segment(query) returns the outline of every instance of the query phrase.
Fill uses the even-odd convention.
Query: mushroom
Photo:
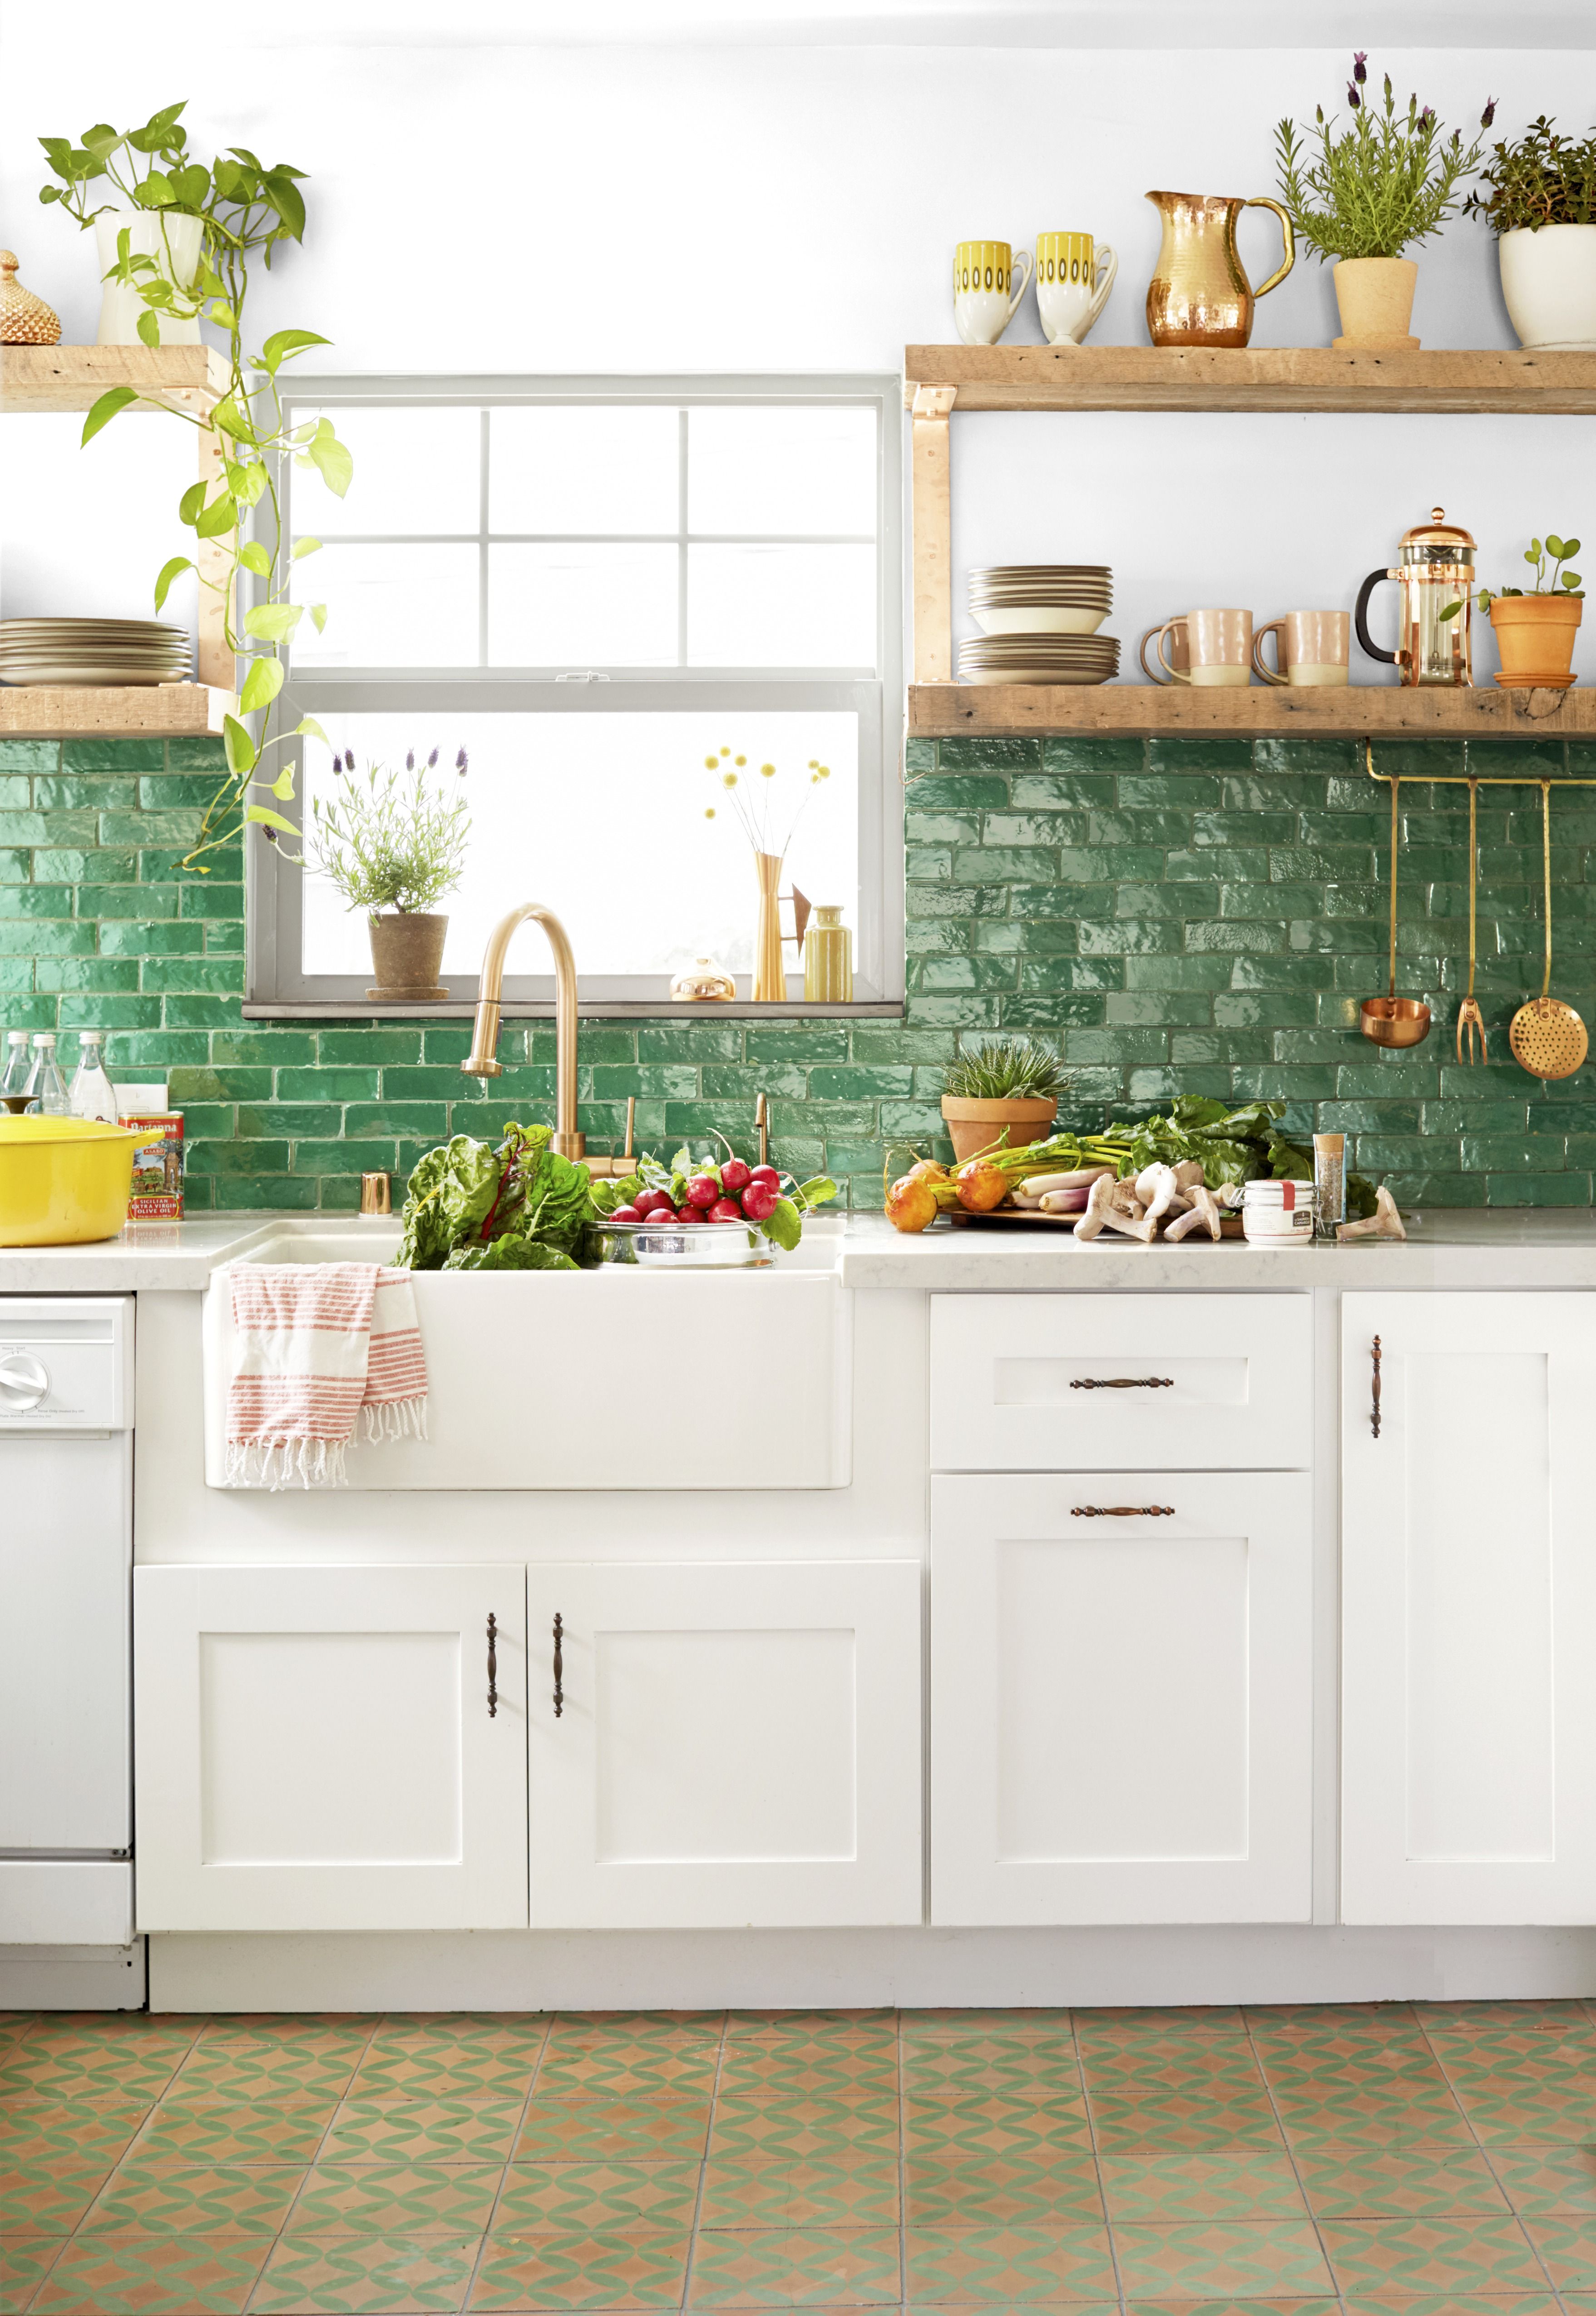
[[[1244,1203],[1244,1187],[1238,1183],[1227,1183],[1220,1186],[1213,1194],[1217,1204],[1223,1211],[1240,1212]]]
[[[1377,1190],[1377,1207],[1374,1216],[1340,1225],[1336,1234],[1338,1241],[1351,1241],[1379,1238],[1404,1242],[1407,1234],[1399,1210],[1390,1191],[1383,1183]]]
[[[1177,1242],[1194,1233],[1205,1223],[1211,1240],[1217,1243],[1221,1236],[1221,1216],[1219,1207],[1212,1193],[1200,1182],[1192,1186],[1190,1209],[1165,1228],[1165,1239],[1171,1242]]]
[[[1076,1223],[1074,1234],[1079,1241],[1090,1241],[1099,1235],[1104,1227],[1116,1186],[1113,1176],[1106,1174],[1098,1178],[1090,1187],[1086,1209]]]
[[[1204,1185],[1205,1178],[1202,1162],[1193,1159],[1177,1162],[1172,1170],[1183,1195],[1188,1196],[1192,1189]]]
[[[1176,1205],[1185,1203],[1181,1198],[1181,1188],[1173,1169],[1166,1163],[1156,1163],[1146,1169],[1137,1178],[1135,1186],[1135,1195],[1143,1207],[1146,1218],[1155,1224]]]
[[[1151,1243],[1157,1236],[1159,1225],[1151,1214],[1131,1213],[1110,1205],[1103,1217],[1105,1227],[1146,1243]]]

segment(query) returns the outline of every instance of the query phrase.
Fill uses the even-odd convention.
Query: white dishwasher
[[[0,1296],[0,1955],[127,1947],[131,1942],[130,1617],[134,1305],[132,1296]]]

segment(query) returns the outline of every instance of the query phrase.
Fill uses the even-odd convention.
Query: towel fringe
[[[384,1440],[398,1440],[409,1436],[424,1441],[427,1439],[427,1396],[424,1394],[407,1400],[368,1403],[362,1407],[366,1440],[378,1444]]]
[[[344,1442],[303,1438],[272,1441],[227,1442],[224,1483],[227,1486],[264,1488],[275,1492],[296,1485],[305,1488],[347,1485]]]

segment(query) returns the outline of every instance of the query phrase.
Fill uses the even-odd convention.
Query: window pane
[[[697,666],[810,666],[873,669],[877,654],[876,554],[874,548],[762,546],[691,546],[688,552],[688,658]]]
[[[851,534],[873,539],[877,527],[877,426],[875,410],[863,407],[744,407],[691,409],[689,414],[689,530],[695,533],[752,535]]]
[[[751,973],[756,895],[751,845],[707,756],[744,754],[758,805],[769,807],[777,842],[801,806],[781,882],[784,894],[795,884],[815,902],[842,904],[849,925],[858,928],[858,719],[850,712],[695,712],[415,715],[322,713],[332,750],[352,746],[361,769],[372,759],[402,765],[406,750],[440,750],[439,782],[453,793],[456,749],[468,748],[472,832],[463,886],[440,904],[450,917],[444,973],[476,974],[491,926],[516,901],[535,897],[549,905],[566,925],[581,974],[670,976],[706,953],[743,976]],[[325,878],[306,872],[302,966],[307,974],[370,974],[370,953],[364,915],[349,913]],[[548,949],[531,924],[517,937],[510,959],[511,975],[548,975]],[[325,796],[335,786],[326,747],[307,741],[303,776],[309,791]],[[812,787],[807,768],[811,756],[829,766],[829,779]],[[778,778],[762,787],[753,766],[775,762]],[[801,975],[801,958],[789,947],[789,974]]]
[[[553,667],[674,665],[677,659],[677,549],[673,545],[557,543],[495,546],[489,549],[489,659],[495,665]]]
[[[353,478],[343,500],[328,491],[315,468],[291,469],[291,510],[294,530],[298,535],[477,533],[480,501],[480,413],[475,408],[356,406],[325,412],[354,459]],[[295,404],[290,414],[296,426],[324,414],[316,408]]]
[[[490,527],[495,533],[619,534],[677,533],[679,508],[679,415],[675,408],[555,407],[495,408],[490,414]]]
[[[326,631],[319,637],[308,618],[302,621],[291,648],[297,668],[472,666],[478,663],[478,550],[475,545],[330,545],[293,569],[294,601],[327,604]]]

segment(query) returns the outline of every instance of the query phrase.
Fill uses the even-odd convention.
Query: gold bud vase
[[[753,857],[759,890],[759,904],[755,938],[751,995],[755,1002],[780,1002],[786,999],[786,974],[780,918],[779,886],[784,857],[756,851]]]

